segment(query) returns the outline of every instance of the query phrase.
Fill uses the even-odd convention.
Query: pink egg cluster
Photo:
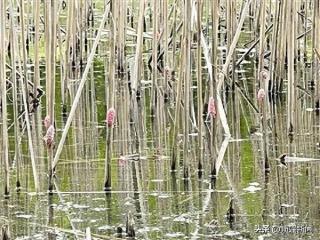
[[[46,145],[49,149],[52,148],[53,144],[54,146],[54,141],[55,129],[53,125],[50,125],[47,130],[46,134],[43,139],[44,139]]]
[[[111,108],[107,111],[106,120],[106,122],[108,126],[108,127],[112,127],[113,126],[115,121],[116,113],[115,109],[113,107]]]
[[[51,123],[50,117],[48,114],[43,121],[44,123],[45,128],[48,129],[50,127]]]
[[[211,97],[209,98],[208,107],[208,115],[209,115],[214,118],[216,117],[216,110],[215,101],[213,97]]]
[[[265,94],[266,96],[264,89],[262,88],[260,89],[259,90],[257,96],[257,98],[259,102],[263,102],[264,98],[265,100]]]

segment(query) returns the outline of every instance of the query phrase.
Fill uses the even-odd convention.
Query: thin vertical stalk
[[[141,90],[140,75],[142,71],[141,68],[142,61],[143,39],[143,26],[145,7],[145,0],[141,0],[140,2],[139,9],[139,17],[137,31],[138,35],[137,36],[137,45],[135,53],[134,61],[134,65],[132,79],[132,95],[131,102],[133,109],[132,111],[133,115],[134,123],[134,127],[136,130],[136,138],[135,140],[139,147],[138,146],[139,152],[141,149],[140,141],[140,137],[143,135],[139,132],[143,131],[138,127],[139,118],[138,120],[138,111],[137,94],[138,90],[141,94]]]
[[[294,66],[294,48],[295,38],[294,31],[295,33],[294,13],[295,15],[294,9],[294,5],[295,4],[290,1],[287,2],[288,6],[287,10],[288,8],[287,20],[292,23],[291,24],[287,29],[288,38],[287,39],[287,45],[288,67],[288,96],[287,107],[288,105],[287,112],[288,110],[287,126],[288,134],[292,134],[294,127],[294,120],[295,104],[294,100],[295,92],[295,87]]]
[[[159,137],[160,139],[159,132],[157,135],[158,117],[157,105],[158,95],[158,84],[157,79],[158,71],[157,67],[158,53],[158,41],[160,37],[160,35],[158,32],[158,0],[153,0],[153,30],[152,51],[152,77],[151,108],[152,129],[153,139],[154,139],[156,143],[155,147],[156,149],[160,147],[158,144]]]
[[[202,11],[202,1],[198,0],[197,5],[197,96],[198,112],[197,116],[198,122],[198,166],[199,175],[203,169],[203,164],[202,157],[203,149],[202,129],[203,125],[202,114],[203,110],[202,85],[202,75],[201,77],[202,71],[201,73],[202,64],[201,37],[202,25],[201,27]]]
[[[23,106],[24,108],[25,114],[24,114],[27,132],[28,138],[28,146],[30,154],[32,169],[33,173],[35,190],[38,192],[40,189],[39,185],[39,181],[35,156],[33,145],[31,128],[29,114],[28,106],[27,101],[27,93],[25,90],[25,88],[23,88],[22,91]],[[20,86],[25,86],[26,79],[21,76],[19,79]],[[20,73],[22,68],[20,62],[20,58],[21,57],[17,56],[18,68],[20,71]]]
[[[190,93],[191,71],[191,23],[191,0],[186,0],[184,8],[185,13],[184,18],[184,32],[185,50],[184,48],[185,54],[185,60],[184,83],[184,145],[183,164],[184,162],[183,171],[183,175],[186,180],[189,176],[189,122],[190,100]]]
[[[172,153],[171,164],[171,171],[176,171],[177,165],[177,153],[180,151],[176,148],[177,144],[177,137],[179,129],[181,115],[180,117],[181,103],[182,93],[183,73],[184,69],[183,67],[185,63],[184,52],[185,51],[181,51],[180,57],[179,74],[177,81],[178,81],[177,86],[176,103],[173,128],[173,140],[171,148]]]
[[[17,93],[18,89],[17,78],[16,79],[17,74],[16,67],[16,47],[14,39],[15,29],[12,5],[13,5],[11,0],[10,3],[9,9],[10,13],[10,26],[11,30],[10,32],[10,36],[11,42],[10,40],[11,56],[12,71],[13,93],[13,103],[14,125],[14,135],[16,140],[15,142],[15,152],[16,170],[17,168],[16,177],[16,183],[17,191],[20,191],[20,185],[21,187],[20,178],[21,154],[20,144],[17,140],[17,138],[18,140],[20,135],[20,131],[18,119],[18,97]]]
[[[112,2],[111,17],[111,24],[110,29],[111,27],[110,38],[110,47],[109,49],[110,53],[109,68],[109,72],[108,79],[106,75],[106,102],[108,107],[110,108],[114,107],[114,91],[115,79],[114,81],[115,75],[115,45],[117,40],[116,37],[117,31],[116,33],[116,28],[115,24],[116,20],[116,10],[115,1]],[[106,147],[105,168],[105,175],[104,190],[107,191],[111,190],[111,169],[112,147],[112,140],[111,140],[113,133],[113,127],[107,127]]]
[[[1,21],[0,28],[0,80],[1,88],[0,86],[1,96],[2,121],[2,158],[5,165],[4,174],[4,194],[9,196],[10,190],[9,191],[10,185],[9,178],[10,180],[9,172],[8,143],[7,120],[8,122],[7,115],[7,107],[6,84],[6,76],[5,69],[6,59],[5,55],[6,51],[5,52],[6,32],[6,1],[0,1],[0,17]]]
[[[265,78],[263,72],[264,68],[265,36],[265,25],[266,20],[265,16],[266,10],[266,3],[265,1],[261,1],[260,6],[260,32],[259,37],[260,41],[259,52],[258,71],[259,81],[260,88],[264,89],[266,93],[268,92],[268,84],[269,78]],[[269,170],[268,154],[267,135],[267,113],[268,93],[265,97],[266,99],[265,103],[262,107],[262,119],[263,141],[263,149],[264,170],[268,172]]]
[[[212,4],[212,11],[211,15],[212,21],[212,62],[211,74],[209,92],[210,97],[213,97],[215,101],[214,100],[215,104],[217,102],[217,98],[214,93],[216,92],[216,82],[218,75],[217,73],[218,65],[217,51],[218,47],[218,36],[219,14],[219,1],[213,1]],[[216,149],[215,151],[216,141],[217,123],[215,119],[211,118],[211,133],[209,137],[209,146],[208,146],[210,154],[211,171],[210,171],[212,179],[213,178],[214,178],[216,174]]]

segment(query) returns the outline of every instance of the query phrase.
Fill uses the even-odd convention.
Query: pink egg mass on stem
[[[106,118],[106,122],[108,126],[108,127],[112,127],[113,126],[115,121],[116,113],[115,109],[112,107],[113,108],[109,108],[107,112]]]
[[[262,87],[261,89],[259,89],[257,96],[257,98],[260,103],[263,102],[264,98],[265,100],[265,94],[266,96],[265,91]]]
[[[216,117],[216,110],[215,101],[213,97],[211,97],[209,98],[208,107],[208,115],[209,115],[214,118]]]

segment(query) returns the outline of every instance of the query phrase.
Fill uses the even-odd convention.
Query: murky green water
[[[305,119],[297,137],[293,143],[286,142],[286,138],[281,139],[281,134],[286,130],[280,126],[285,125],[285,116],[280,116],[283,103],[279,102],[275,106],[279,116],[275,121],[278,128],[278,138],[273,139],[270,132],[269,150],[271,169],[270,174],[266,176],[262,170],[261,136],[259,130],[253,134],[248,134],[246,122],[250,117],[248,107],[244,105],[239,128],[231,128],[239,138],[230,140],[215,187],[210,183],[207,170],[202,178],[198,180],[195,162],[192,166],[192,176],[187,186],[178,171],[175,175],[170,172],[170,156],[146,155],[139,161],[119,159],[119,154],[115,151],[112,163],[112,191],[108,194],[102,191],[104,171],[104,128],[97,126],[98,134],[96,141],[101,158],[94,159],[78,157],[73,159],[75,146],[69,138],[57,170],[56,186],[60,192],[49,196],[45,190],[47,186],[46,157],[38,159],[41,176],[41,188],[44,192],[36,194],[33,189],[31,168],[28,157],[24,159],[23,173],[21,178],[22,190],[19,194],[12,191],[10,198],[1,200],[0,216],[8,221],[13,239],[76,239],[75,234],[81,240],[86,228],[90,226],[93,236],[99,239],[111,239],[117,237],[116,230],[118,226],[125,229],[126,217],[129,211],[133,214],[137,239],[284,239],[315,239],[319,237],[318,227],[320,223],[319,207],[319,161],[287,163],[287,169],[274,159],[290,146],[292,150],[291,156],[316,157],[318,153],[313,141],[312,129],[317,126],[310,126],[307,121],[314,113],[305,111],[301,114],[301,120]],[[209,167],[209,158],[205,156],[205,164]],[[84,149],[90,148],[91,144],[87,143]],[[230,215],[230,205],[234,213]],[[296,225],[301,230],[293,230]],[[289,229],[297,233],[288,233]],[[232,106],[232,100],[227,104]]]

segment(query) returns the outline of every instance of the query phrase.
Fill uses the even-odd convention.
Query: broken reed
[[[263,147],[265,162],[268,158],[269,132],[275,128],[266,121],[273,113],[275,100],[285,92],[287,121],[286,125],[289,148],[298,130],[297,109],[301,109],[296,88],[313,96],[306,99],[319,108],[319,83],[314,80],[318,78],[319,59],[315,53],[319,50],[319,25],[320,7],[318,2],[302,0],[294,1],[208,1],[198,0],[176,1],[171,0],[109,1],[102,6],[92,0],[31,2],[7,0],[0,3],[1,23],[0,29],[1,159],[3,165],[5,194],[9,194],[10,167],[17,172],[16,184],[19,189],[23,170],[21,142],[27,141],[29,158],[34,178],[35,190],[41,189],[39,167],[43,153],[38,146],[42,144],[43,129],[41,121],[44,117],[40,108],[45,108],[46,115],[50,116],[52,124],[63,130],[56,139],[55,148],[48,149],[46,158],[50,178],[57,168],[64,146],[71,143],[66,141],[71,124],[75,158],[85,158],[87,153],[97,158],[96,129],[91,132],[86,130],[103,123],[97,119],[98,99],[104,101],[106,111],[114,107],[116,114],[115,124],[106,130],[105,167],[105,189],[111,189],[112,158],[135,153],[143,156],[153,147],[155,158],[159,155],[171,155],[171,169],[174,173],[183,166],[183,177],[187,179],[197,170],[216,178],[230,137],[239,138],[240,118],[244,117],[238,99],[246,101],[254,113],[258,111],[256,93],[260,87],[266,91],[265,105],[262,109]],[[253,85],[238,77],[237,70],[244,67],[240,64],[256,49]],[[98,83],[95,77],[93,63],[99,57],[104,63],[104,99],[95,94]],[[295,74],[298,67],[307,71],[308,62],[312,64],[312,80],[305,75],[299,79]],[[8,124],[13,124],[15,144],[9,147]],[[210,98],[216,110],[216,114],[207,113]],[[244,54],[238,56],[236,47],[249,46]],[[45,104],[40,100],[42,88],[46,90]],[[271,78],[265,81],[260,77],[264,70]],[[88,141],[94,141],[89,151],[84,143]],[[227,97],[230,91],[232,95],[232,107]],[[257,117],[252,122],[259,124],[262,120]],[[246,34],[243,30],[248,28],[253,34]],[[9,153],[12,149],[14,153],[14,162]],[[240,36],[249,36],[250,40],[243,40]],[[40,79],[45,68],[45,80]],[[12,94],[13,104],[7,101]],[[7,118],[12,109],[13,117]],[[59,83],[61,91],[55,91]],[[287,21],[293,23],[286,28]],[[56,75],[59,67],[60,79]],[[318,121],[316,115],[312,121]]]

